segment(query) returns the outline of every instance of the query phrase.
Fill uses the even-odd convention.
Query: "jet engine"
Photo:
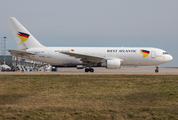
[[[102,67],[106,67],[108,69],[120,69],[121,65],[121,60],[117,59],[112,59],[114,60],[106,60],[106,62],[105,63],[101,63],[97,64],[97,66]]]

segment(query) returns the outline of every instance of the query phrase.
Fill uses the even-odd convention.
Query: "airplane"
[[[94,70],[92,66],[104,67],[108,69],[120,69],[122,65],[123,66],[151,66],[155,65],[156,68],[155,71],[157,74],[159,71],[159,65],[163,64],[172,60],[174,58],[164,50],[156,48],[150,47],[48,47],[44,46],[40,43],[33,36],[17,19],[13,17],[11,17],[7,18],[7,19],[13,34],[15,40],[19,50],[7,50],[13,55],[19,57],[36,61],[47,63],[51,65],[81,65],[85,66],[85,72],[94,72]]]

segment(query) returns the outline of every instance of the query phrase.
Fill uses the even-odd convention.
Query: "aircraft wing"
[[[11,54],[17,57],[24,57],[29,58],[30,55],[35,55],[35,53],[31,53],[23,51],[15,50],[8,50]]]
[[[79,59],[85,63],[89,63],[87,62],[94,63],[98,63],[103,61],[104,63],[103,59],[104,61],[105,59],[101,57],[88,55],[84,54],[75,53],[69,52],[60,52],[60,53],[68,55],[72,57],[79,58],[81,58]]]

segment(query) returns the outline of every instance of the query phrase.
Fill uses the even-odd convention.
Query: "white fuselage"
[[[136,47],[44,47],[42,48],[35,48],[27,49],[26,52],[35,53],[37,53],[35,55],[31,55],[30,58],[32,60],[39,61],[51,64],[52,65],[81,65],[84,63],[78,58],[72,57],[68,55],[60,53],[61,52],[73,52],[70,50],[74,50],[73,53],[82,54],[90,56],[93,56],[100,57],[106,60],[109,59],[121,59],[121,65],[129,65],[142,66],[159,65],[167,62],[171,60],[172,60],[172,56],[168,54],[163,50],[156,48]],[[143,54],[139,51],[141,50],[145,50],[149,51],[149,54],[145,57],[143,59]],[[162,54],[165,53],[167,54]]]
[[[81,67],[85,67],[85,72],[94,72],[93,66],[105,67],[109,69],[120,69],[120,66],[128,65],[143,66],[147,66],[156,65],[156,68],[155,73],[159,72],[159,65],[167,62],[172,60],[173,59],[171,55],[170,55],[165,51],[157,48],[143,47],[46,47],[44,46],[40,43],[38,41],[17,19],[13,17],[8,17],[10,18],[7,18],[15,40],[19,50],[8,50],[9,52],[15,56],[29,59],[46,63],[53,65],[80,65],[78,66],[84,65]]]

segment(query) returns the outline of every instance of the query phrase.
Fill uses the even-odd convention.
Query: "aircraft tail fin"
[[[13,35],[19,50],[25,50],[30,48],[43,47],[45,47],[39,43],[31,34],[17,19],[13,17],[8,17],[10,18],[7,18],[9,24]]]

